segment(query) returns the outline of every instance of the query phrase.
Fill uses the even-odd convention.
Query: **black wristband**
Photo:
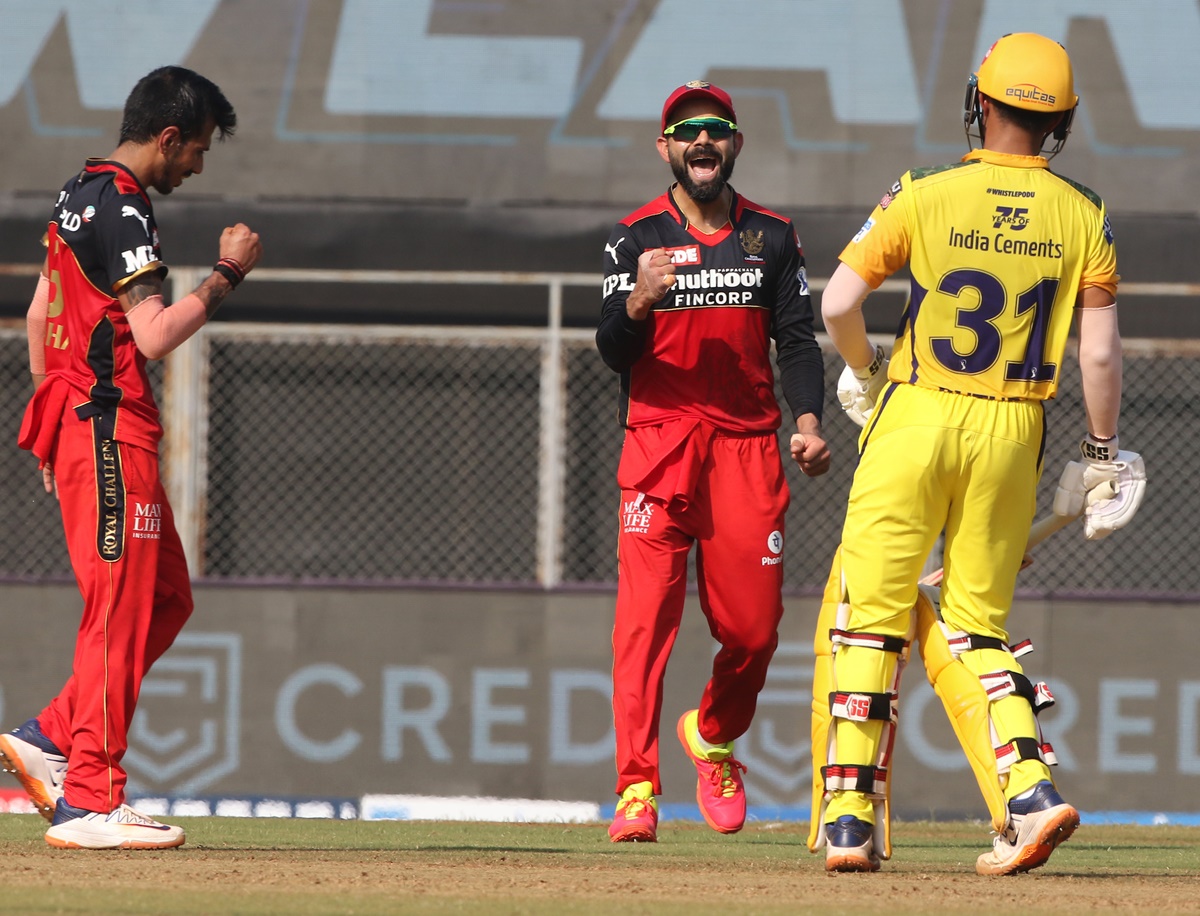
[[[229,257],[221,257],[217,263],[226,265],[234,271],[241,279],[245,279],[246,271],[237,260]]]
[[[243,278],[233,268],[222,262],[219,262],[212,267],[213,271],[221,275],[229,282],[231,289],[236,288]]]

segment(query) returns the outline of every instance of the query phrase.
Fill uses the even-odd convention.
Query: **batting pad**
[[[930,600],[921,589],[916,605],[916,637],[928,679],[943,704],[953,729],[965,753],[991,815],[993,827],[997,833],[1002,833],[1008,822],[1008,807],[999,777],[996,754],[992,743],[988,694],[979,679],[954,657]]]
[[[842,597],[840,546],[835,553],[829,578],[826,584],[818,619],[814,641],[815,665],[814,669],[811,730],[812,775],[812,813],[808,843],[809,851],[816,852],[824,845],[825,835],[823,820],[824,802],[824,781],[821,768],[827,763],[828,735],[832,720],[829,704],[829,696],[833,689],[832,648],[830,633],[837,625],[837,610]]]
[[[849,611],[841,567],[840,546],[836,552],[823,596],[814,642],[815,663],[813,685],[811,740],[813,791],[808,848],[815,853],[825,846],[826,836],[824,825],[828,799],[823,768],[832,763],[837,729],[830,705],[830,697],[836,688],[832,631],[845,626]],[[886,860],[891,857],[890,820],[891,769],[889,765],[895,733],[895,722],[887,724],[886,733],[875,744],[887,746],[881,760],[886,776],[882,789],[868,795],[874,810],[874,849],[880,858]],[[900,674],[908,650],[895,663],[894,675],[891,680],[893,691],[898,691]]]

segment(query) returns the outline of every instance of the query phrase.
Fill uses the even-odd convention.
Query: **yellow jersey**
[[[1045,157],[1010,155],[983,149],[971,152],[956,164],[910,170],[890,189],[839,257],[874,289],[908,262],[911,276],[910,296],[898,329],[888,371],[890,381],[993,398],[1042,400],[1055,396],[1078,291],[1093,285],[1116,295],[1118,279],[1113,235],[1103,201],[1090,189],[1051,172]]]

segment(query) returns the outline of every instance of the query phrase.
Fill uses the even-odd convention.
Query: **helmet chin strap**
[[[978,89],[978,79],[976,74],[971,74],[967,83],[963,114],[964,128],[967,138],[969,152],[975,149],[973,141],[977,139],[981,147],[984,145],[983,134],[982,114]],[[972,134],[972,125],[977,125],[976,133]]]
[[[1063,147],[1070,133],[1076,111],[1078,107],[1078,102],[1076,106],[1064,112],[1062,120],[1047,136],[1053,136],[1056,145],[1048,152],[1044,153],[1047,159],[1053,158]],[[1043,137],[1043,146],[1046,141]]]

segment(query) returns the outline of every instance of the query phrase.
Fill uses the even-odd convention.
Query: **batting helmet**
[[[1078,98],[1074,91],[1072,66],[1065,48],[1057,42],[1036,33],[1013,33],[1004,36],[992,45],[978,69],[968,80],[964,111],[964,121],[970,148],[975,138],[982,142],[982,133],[972,134],[972,124],[981,124],[980,95],[1009,106],[1034,112],[1062,112],[1066,115],[1052,133],[1056,144],[1046,154],[1048,158],[1060,151],[1069,133]]]

